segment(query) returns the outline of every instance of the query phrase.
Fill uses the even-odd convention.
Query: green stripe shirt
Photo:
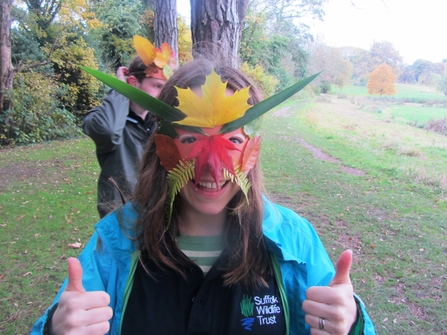
[[[184,254],[198,265],[202,270],[205,276],[209,271],[219,257],[225,247],[225,240],[223,235],[213,236],[198,236],[180,235],[177,239],[177,244],[179,248]]]

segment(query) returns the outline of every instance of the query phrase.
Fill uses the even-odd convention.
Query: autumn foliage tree
[[[384,62],[373,71],[369,76],[369,81],[367,85],[368,90],[368,94],[392,95],[397,94],[395,83],[397,77],[394,73],[392,67],[388,65]]]

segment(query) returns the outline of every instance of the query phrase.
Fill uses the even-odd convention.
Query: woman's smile
[[[199,181],[197,187],[202,189],[206,189],[218,191],[220,189],[225,185],[228,180],[224,181],[220,181],[218,186],[215,181],[209,182],[203,181]]]
[[[188,181],[180,191],[180,195],[183,200],[184,205],[183,210],[187,211],[192,210],[199,213],[210,215],[218,214],[225,210],[229,202],[240,189],[238,185],[230,180],[220,180],[218,185],[214,180],[208,171],[206,171],[204,177],[195,185],[195,181],[193,180]]]

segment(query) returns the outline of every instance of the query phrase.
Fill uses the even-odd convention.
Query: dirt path
[[[315,158],[323,161],[327,161],[335,163],[339,163],[341,168],[342,172],[352,175],[361,176],[365,176],[366,172],[360,169],[355,168],[342,164],[342,161],[339,159],[331,156],[320,149],[308,143],[304,139],[296,137],[296,140],[300,145],[310,150]],[[283,117],[287,117],[292,116],[288,112],[291,107],[289,105],[288,107],[284,107],[274,112],[275,116]]]

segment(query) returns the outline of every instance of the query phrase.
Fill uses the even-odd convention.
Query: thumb
[[[85,293],[86,292],[84,288],[83,289],[82,280],[83,270],[81,265],[77,258],[69,258],[68,261],[68,282],[65,291],[70,291],[74,292]]]
[[[332,279],[329,284],[330,287],[337,285],[344,284],[349,284],[351,283],[349,274],[352,262],[352,259],[353,255],[352,250],[345,250],[340,256],[337,262],[336,267],[336,273]]]

